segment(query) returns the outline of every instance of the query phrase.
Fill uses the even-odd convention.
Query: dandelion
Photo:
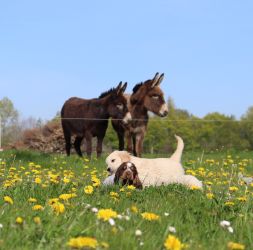
[[[40,211],[44,209],[43,206],[39,205],[34,205],[32,208],[33,211]]]
[[[225,201],[225,206],[231,207],[234,206],[234,202],[228,201],[226,203]]]
[[[94,213],[98,213],[98,209],[94,207],[95,208],[93,208],[90,210]]]
[[[230,186],[232,187],[229,187],[229,191],[234,192],[238,190],[238,187],[234,186]]]
[[[208,199],[213,199],[214,198],[214,194],[212,193],[207,193],[206,196]]]
[[[231,225],[232,224],[228,221],[224,220],[220,222],[220,226],[223,227],[227,227]]]
[[[115,226],[115,220],[112,218],[111,217],[108,221],[111,226]]]
[[[239,197],[236,199],[242,202],[246,202],[247,201],[247,197],[243,196],[241,197]]]
[[[84,192],[87,194],[92,194],[94,190],[94,188],[93,187],[89,185],[90,186],[86,186],[84,189]]]
[[[59,199],[66,201],[70,199],[71,198],[77,197],[78,196],[74,193],[70,194],[61,194],[59,197]]]
[[[59,200],[59,198],[51,198],[53,199],[49,199],[48,203],[50,206],[53,205],[53,204],[58,202]]]
[[[37,184],[41,184],[42,180],[38,177],[35,178],[35,183]]]
[[[245,248],[245,246],[241,244],[233,242],[229,242],[227,245],[228,249],[231,250],[244,250]]]
[[[87,248],[91,248],[96,249],[98,246],[98,242],[95,238],[87,237],[78,237],[76,238],[71,238],[67,244],[69,247],[73,248],[82,249]]]
[[[165,241],[164,245],[167,250],[181,250],[183,247],[183,245],[178,238],[172,235],[168,235],[167,239]]]
[[[4,200],[5,202],[10,204],[13,205],[13,203],[14,203],[12,198],[9,196],[4,196]]]
[[[23,218],[21,217],[17,217],[16,219],[16,223],[19,224],[23,224]]]
[[[132,185],[128,185],[127,188],[129,190],[135,190],[136,188],[136,187]]]
[[[138,213],[138,208],[134,205],[132,206],[131,207],[131,211],[134,213]]]
[[[93,177],[91,178],[93,183],[93,186],[96,187],[100,186],[101,185],[101,181],[95,176],[91,176]]]
[[[138,237],[140,237],[142,235],[142,231],[138,229],[135,231],[135,235]]]
[[[234,231],[232,227],[230,226],[227,228],[229,233],[233,233]]]
[[[107,221],[112,218],[116,218],[117,217],[117,213],[111,209],[102,209],[100,210],[99,210],[97,214],[97,218],[102,220]]]
[[[32,203],[36,203],[37,201],[38,200],[34,198],[30,198],[29,197],[28,202]]]
[[[150,213],[146,212],[141,214],[143,218],[144,219],[149,221],[158,220],[160,219],[160,216],[153,213]]]
[[[194,185],[190,187],[190,190],[200,190],[201,188],[197,186],[194,186]]]
[[[37,216],[33,218],[33,221],[38,225],[42,224],[41,223],[41,221],[40,217]]]
[[[176,233],[176,228],[171,226],[169,226],[168,230],[170,231],[168,232],[175,233]]]
[[[64,204],[63,204],[59,202],[55,203],[52,205],[52,207],[53,211],[58,215],[64,213],[65,212],[65,208]]]

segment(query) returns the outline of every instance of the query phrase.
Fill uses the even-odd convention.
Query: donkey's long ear
[[[154,88],[156,85],[159,79],[159,73],[157,72],[152,80],[151,88]]]
[[[159,86],[163,80],[164,78],[164,72],[158,79],[156,85],[154,86]]]
[[[124,93],[127,87],[127,82],[125,82],[121,89],[121,92]]]
[[[121,81],[116,88],[116,94],[118,95],[120,93],[122,86],[122,81]]]

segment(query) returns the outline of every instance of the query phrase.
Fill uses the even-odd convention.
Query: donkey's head
[[[145,81],[144,83],[137,84],[133,89],[133,93],[131,96],[131,103],[134,104],[139,104],[144,105],[144,106],[147,110],[152,112],[162,117],[166,116],[168,113],[168,108],[164,99],[164,94],[160,87],[160,85],[164,77],[164,74],[159,75],[159,73],[156,73],[153,79]]]
[[[121,81],[117,87],[112,89],[106,93],[103,94],[99,97],[101,98],[106,96],[108,98],[108,102],[107,110],[109,114],[109,116],[113,119],[122,119],[123,121],[123,123],[128,123],[131,119],[131,115],[128,109],[127,104],[127,100],[123,95],[126,89],[127,85],[127,83],[126,83],[122,85],[122,83]]]

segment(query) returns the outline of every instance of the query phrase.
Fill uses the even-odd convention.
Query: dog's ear
[[[119,151],[119,157],[120,157],[122,162],[127,162],[131,160],[130,154],[126,151]]]
[[[139,175],[136,175],[134,180],[133,181],[133,185],[138,189],[143,189],[142,183],[141,182],[138,176]]]
[[[124,170],[123,169],[123,164],[121,164],[119,168],[117,170],[115,174],[114,180],[114,184],[119,184],[120,177],[122,176]]]

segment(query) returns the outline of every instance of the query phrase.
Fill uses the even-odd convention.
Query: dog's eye
[[[123,167],[124,171],[127,167],[125,166]]]
[[[115,162],[115,159],[112,159],[111,161],[112,163]]]

